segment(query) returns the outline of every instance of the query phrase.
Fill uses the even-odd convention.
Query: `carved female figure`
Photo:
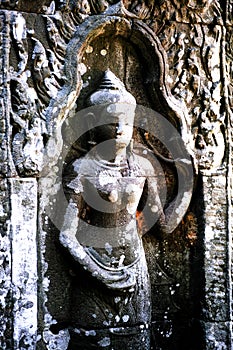
[[[60,236],[60,241],[74,261],[73,293],[70,317],[70,339],[69,349],[121,349],[124,345],[126,349],[150,350],[150,325],[151,315],[150,286],[144,251],[136,220],[136,213],[147,187],[146,196],[147,216],[159,221],[161,228],[165,225],[164,214],[158,193],[154,169],[148,160],[131,152],[131,143],[136,102],[134,98],[125,88],[122,82],[111,71],[106,71],[98,89],[88,98],[88,105],[93,107],[86,116],[95,146],[84,156],[74,161],[72,165],[74,171],[65,180],[65,191],[69,202]],[[98,117],[99,126],[92,128],[95,123]]]

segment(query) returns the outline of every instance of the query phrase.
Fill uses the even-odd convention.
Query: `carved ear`
[[[86,122],[86,125],[89,131],[95,126],[96,118],[95,114],[91,112],[87,113],[87,114],[85,118]]]

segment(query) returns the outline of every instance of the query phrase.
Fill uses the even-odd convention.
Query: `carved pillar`
[[[6,124],[9,123],[9,116],[6,112],[7,103],[9,96],[7,88],[6,79],[9,55],[8,43],[9,43],[8,35],[9,31],[9,22],[7,16],[3,13],[1,13],[1,34],[0,38],[2,55],[0,63],[1,67],[1,93],[1,142],[5,146],[1,148],[1,174],[6,178],[1,180],[1,247],[0,251],[1,263],[1,300],[0,304],[1,316],[0,336],[1,342],[5,347],[12,347],[12,311],[10,306],[12,297],[11,286],[11,253],[10,230],[8,221],[10,215],[9,210],[10,212],[9,194],[8,185],[6,177],[8,172],[7,159],[7,144],[6,140],[7,136],[6,131]]]
[[[0,341],[1,349],[35,349],[37,340],[38,296],[38,276],[37,272],[38,258],[37,254],[38,244],[37,228],[38,208],[37,198],[38,194],[36,177],[40,160],[41,149],[40,147],[41,133],[39,132],[41,125],[34,123],[37,118],[34,102],[33,91],[27,84],[28,64],[28,51],[25,15],[18,12],[9,11],[13,6],[17,10],[16,4],[12,2],[7,10],[0,10],[1,24],[0,38],[1,44],[1,57],[0,61],[1,71],[0,85],[1,103],[1,163],[0,167],[1,185],[1,254],[1,284]],[[7,8],[8,4],[0,2],[1,8]]]
[[[232,14],[233,4],[231,0],[227,0],[226,15],[225,54],[226,61],[222,60],[225,64],[225,76],[226,98],[226,105],[228,121],[229,128],[228,129],[228,138],[229,146],[228,150],[229,158],[228,162],[229,166],[227,175],[228,181],[228,237],[229,241],[228,256],[229,267],[228,265],[229,280],[228,287],[230,291],[229,300],[230,303],[229,308],[229,318],[231,322],[230,326],[231,328],[231,347],[232,345],[232,331],[233,333],[232,324],[232,272],[233,274],[232,261],[233,258],[232,253],[232,228],[233,224],[232,207],[233,186],[232,181],[232,114],[233,110],[232,97],[233,93],[232,86],[233,73],[232,60],[233,56],[232,47],[232,43],[233,33],[232,28],[233,18]]]
[[[232,140],[232,130],[230,98],[231,92],[230,61],[230,36],[231,29],[229,21],[232,13],[231,9],[231,5],[229,1],[226,5],[226,12],[223,16],[223,26],[221,32],[221,36],[219,49],[219,77],[222,82],[221,94],[223,97],[220,102],[222,115],[225,119],[226,126],[225,139],[225,156],[219,169],[202,171],[203,184],[204,220],[204,238],[205,256],[204,261],[205,279],[204,300],[202,308],[202,312],[204,324],[206,344],[206,349],[212,349],[220,347],[224,349],[228,349],[232,348],[232,213],[232,205],[231,201],[232,195]]]
[[[229,57],[225,50],[225,42],[226,38],[224,8],[222,13],[217,1],[211,7],[189,7],[192,19],[185,16],[182,7],[176,13],[177,17],[176,28],[182,28],[170,48],[172,67],[171,79],[173,87],[173,93],[185,100],[188,106],[190,115],[193,120],[193,129],[198,166],[200,171],[198,188],[203,190],[201,195],[196,194],[194,200],[200,208],[196,211],[198,226],[198,242],[194,248],[191,260],[194,267],[199,264],[199,274],[194,273],[195,278],[192,282],[193,286],[194,296],[200,298],[196,305],[201,312],[198,316],[203,333],[203,341],[198,347],[209,349],[221,348],[228,349],[232,347],[231,316],[232,285],[231,280],[231,205],[230,201],[231,185],[231,168],[229,162],[231,158],[231,148],[229,143],[231,139],[231,124],[229,116],[227,86],[230,86],[230,78],[227,82],[225,57]],[[165,44],[169,47],[164,31],[161,36]],[[231,5],[228,2],[226,15],[228,18],[229,10]],[[214,21],[215,25],[211,29],[210,18]],[[176,55],[172,49],[177,44]],[[186,26],[180,23],[182,17],[182,22],[187,22]],[[198,93],[202,99],[197,98]],[[198,13],[203,15],[197,17]],[[189,49],[185,49],[189,44]]]
[[[12,289],[12,296],[14,301],[13,314],[13,332],[14,348],[17,349],[26,346],[33,349],[35,347],[37,338],[37,284],[38,280],[37,271],[37,183],[36,179],[15,179],[13,177],[10,181],[11,205],[11,235],[12,273],[11,277]]]
[[[140,104],[162,114],[178,131],[192,157],[195,170],[195,183],[192,201],[181,223],[170,235],[162,236],[151,231],[143,238],[152,289],[151,345],[153,349],[191,349],[230,349],[232,345],[232,171],[232,58],[232,1],[137,1],[124,0],[36,1],[0,1],[0,94],[1,98],[0,133],[1,142],[0,157],[0,198],[0,344],[3,349],[67,349],[69,341],[69,324],[70,296],[74,274],[73,267],[59,243],[59,236],[65,212],[64,197],[61,191],[62,161],[80,152],[72,133],[66,139],[62,131],[81,108],[85,99],[97,86],[105,70],[109,68],[124,82],[127,88]],[[155,151],[166,175],[169,198],[174,194],[176,172],[165,159],[168,155],[162,146],[140,131],[135,137],[137,142],[147,147],[148,157]],[[139,118],[141,130],[145,126]],[[103,341],[100,346],[109,346]]]

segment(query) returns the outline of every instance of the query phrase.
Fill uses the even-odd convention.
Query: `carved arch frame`
[[[168,74],[168,67],[166,61],[166,54],[159,40],[152,30],[144,23],[135,19],[133,21],[123,17],[117,16],[91,16],[78,27],[73,37],[68,44],[66,53],[64,69],[64,84],[55,98],[51,99],[50,103],[45,112],[48,132],[52,143],[55,142],[58,147],[55,153],[55,157],[48,162],[52,170],[52,164],[56,164],[62,146],[60,136],[61,127],[68,116],[76,101],[80,94],[82,87],[82,74],[80,65],[82,62],[82,58],[89,43],[100,35],[104,35],[111,31],[118,35],[123,37],[128,40],[141,51],[146,62],[150,62],[147,66],[149,71],[148,82],[152,97],[157,95],[157,100],[160,100],[164,110],[163,115],[176,127],[182,138],[187,149],[190,150],[190,143],[192,139],[190,126],[188,120],[188,113],[184,104],[174,98],[171,93],[168,85],[166,81]],[[50,190],[42,184],[42,190],[44,199]],[[58,179],[54,176],[52,182],[55,183]],[[52,146],[49,141],[48,148]],[[55,175],[51,170],[52,176]]]
[[[143,55],[147,52],[145,59],[148,64],[150,57],[151,59],[148,65],[150,71],[149,82],[152,95],[156,95],[162,103],[164,110],[164,116],[170,120],[180,133],[184,142],[188,149],[191,138],[192,140],[187,110],[184,104],[173,97],[166,81],[168,74],[168,67],[166,63],[166,54],[158,38],[148,26],[140,21],[136,20],[131,21],[123,17],[115,16],[93,16],[79,26],[74,36],[69,42],[65,59],[64,72],[64,84],[57,97],[52,99],[46,111],[45,111],[49,136],[53,135],[52,130],[58,130],[79,96],[82,86],[82,79],[80,69],[80,64],[86,48],[89,42],[113,28],[116,36],[120,35],[129,40],[132,44],[136,45]],[[159,76],[155,73],[159,70]],[[146,47],[147,51],[142,49]],[[157,61],[152,59],[156,57]],[[158,61],[159,67],[156,66]]]

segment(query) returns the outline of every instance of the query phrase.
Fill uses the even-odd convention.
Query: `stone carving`
[[[2,179],[0,183],[1,194],[0,217],[0,226],[1,230],[0,239],[0,292],[1,296],[0,303],[0,343],[3,348],[12,348],[12,343],[10,337],[12,330],[11,311],[10,306],[12,302],[11,299],[12,295],[11,288],[11,267],[12,263],[11,254],[11,244],[8,233],[9,228],[8,224],[10,217],[10,212],[8,196],[9,196],[8,187],[7,181]]]
[[[1,95],[8,105],[1,102],[2,115],[7,115],[9,106],[11,124],[7,124],[6,120],[1,120],[2,129],[2,147],[1,166],[7,174],[6,163],[10,153],[7,147],[10,144],[3,134],[11,129],[12,134],[8,136],[11,141],[11,149],[18,176],[34,176],[40,173],[45,142],[48,131],[45,127],[50,106],[50,99],[55,100],[63,85],[68,76],[63,76],[63,65],[66,60],[67,47],[72,47],[72,40],[77,29],[80,34],[80,42],[84,40],[82,34],[90,26],[89,17],[100,22],[105,14],[110,16],[119,15],[118,20],[124,17],[130,21],[134,27],[143,20],[152,29],[154,34],[159,35],[167,53],[170,66],[170,84],[172,92],[176,99],[184,101],[189,110],[190,122],[188,126],[192,125],[193,137],[193,145],[202,170],[212,170],[218,168],[221,164],[224,151],[224,116],[221,102],[218,97],[223,95],[222,78],[220,72],[220,49],[222,44],[221,17],[219,2],[181,1],[96,1],[92,0],[71,1],[41,1],[35,10],[28,0],[24,2],[4,1],[0,2],[1,7],[17,10],[37,11],[44,14],[41,18],[41,23],[47,26],[46,36],[42,37],[33,31],[33,22],[28,14],[8,13],[9,23],[11,28],[9,48],[15,64],[13,69],[9,69],[7,83],[7,88]],[[227,86],[231,105],[232,87],[230,82]],[[233,73],[229,57],[229,75]],[[211,22],[214,17],[214,26],[205,26]],[[230,44],[232,32],[228,31],[229,42]],[[5,51],[1,59],[5,65]],[[196,240],[191,235],[191,245]],[[174,18],[180,23],[175,27]],[[107,245],[106,256],[111,249]],[[228,0],[228,9],[233,5]],[[7,36],[6,28],[1,31]],[[85,218],[91,213],[86,210]],[[8,100],[6,93],[7,89],[10,95]],[[184,23],[189,23],[188,27],[184,28]],[[110,197],[114,200],[115,193]],[[229,9],[228,20],[231,16]]]
[[[45,63],[39,62],[34,69],[33,76],[36,81],[36,88],[39,98],[47,104],[50,98],[56,96],[57,91],[62,85],[62,69],[65,59],[66,49],[78,26],[91,15],[103,13],[110,15],[120,15],[127,18],[144,20],[153,31],[160,34],[161,40],[166,49],[174,55],[170,65],[172,78],[171,91],[177,99],[183,100],[190,109],[190,123],[193,129],[193,150],[196,146],[196,154],[202,169],[209,169],[218,167],[221,161],[219,156],[217,161],[213,155],[217,155],[215,145],[223,157],[224,139],[223,131],[224,127],[224,115],[217,119],[216,114],[220,115],[220,101],[215,101],[200,107],[198,103],[200,96],[206,96],[205,87],[208,79],[212,85],[212,97],[217,96],[218,92],[222,88],[219,76],[220,48],[221,32],[217,26],[212,39],[206,27],[195,24],[188,35],[176,33],[175,27],[166,24],[174,15],[180,17],[177,19],[185,22],[200,21],[199,15],[201,10],[203,21],[208,23],[214,12],[215,18],[219,18],[218,22],[221,23],[221,11],[217,1],[211,2],[206,1],[200,4],[196,1],[183,1],[182,5],[176,1],[160,1],[156,2],[146,1],[106,1],[84,0],[79,2],[69,1],[58,1],[55,6],[60,10],[53,14],[46,14],[47,27],[50,45],[50,50],[45,50],[41,44],[40,58]],[[209,110],[207,118],[209,122],[209,134],[214,134],[215,144],[207,143],[210,138],[201,136],[203,126],[205,129],[208,123],[203,124],[203,117],[207,109]],[[186,49],[188,40],[192,45],[192,49]],[[37,50],[40,45],[37,40]],[[218,62],[213,61],[218,57]],[[46,114],[45,108],[42,114]],[[199,59],[202,55],[203,60]]]
[[[228,0],[227,2],[226,9],[226,21],[228,25],[231,25],[233,18],[232,14],[233,12],[232,13],[233,8],[233,4],[232,0]]]
[[[15,0],[1,0],[0,3],[0,8],[4,9],[21,11],[24,12],[44,13],[48,13],[52,10],[50,9],[55,7],[55,2],[50,0],[43,0],[39,2],[35,3],[30,1],[30,0],[23,1]]]
[[[60,236],[60,242],[66,249],[73,262],[73,292],[69,324],[69,328],[71,337],[70,348],[81,346],[86,347],[91,342],[94,348],[104,347],[111,348],[125,345],[129,349],[150,349],[150,343],[149,327],[151,315],[150,286],[144,252],[141,239],[137,231],[136,216],[136,211],[140,201],[144,195],[146,181],[148,188],[148,210],[145,215],[149,219],[153,218],[162,232],[166,230],[166,219],[158,193],[156,179],[153,167],[147,159],[133,153],[130,146],[132,136],[134,113],[136,102],[133,96],[127,92],[122,82],[110,71],[106,71],[98,89],[88,98],[88,105],[95,108],[85,116],[91,128],[89,143],[92,147],[85,157],[81,157],[73,162],[71,168],[66,169],[64,177],[65,192],[69,202]],[[92,125],[93,118],[99,118],[101,126],[93,130]]]
[[[0,171],[1,175],[10,172],[9,170],[11,163],[8,158],[9,152],[9,147],[7,131],[8,121],[6,117],[8,110],[7,91],[6,84],[5,80],[6,78],[5,74],[6,70],[5,66],[7,62],[7,58],[9,54],[9,42],[7,36],[9,28],[8,20],[6,18],[5,14],[0,14],[0,44],[1,48],[0,67],[0,116],[1,114],[0,121],[0,142],[1,140],[0,157],[1,160],[0,165]]]
[[[17,0],[12,0],[14,1],[10,0],[1,0],[0,3],[0,5],[6,6],[6,7],[10,6],[8,7],[13,8],[17,6],[19,1]]]
[[[51,51],[51,55],[55,55],[55,57],[58,61],[59,62],[63,62],[66,50],[66,44],[64,40],[60,34],[58,29],[51,17],[47,16],[46,15],[47,23],[47,31],[50,43]],[[52,65],[56,67],[56,72],[60,73],[62,67],[61,63],[54,63],[56,64]],[[58,79],[61,79],[60,75]],[[60,21],[57,22],[60,23]],[[52,61],[52,56],[51,59]]]
[[[14,162],[19,174],[25,173],[26,174],[33,174],[38,173],[41,169],[42,163],[43,147],[44,149],[43,139],[41,135],[41,126],[40,119],[37,113],[35,102],[31,97],[29,88],[26,82],[15,78],[11,80],[11,96],[12,108],[11,113],[13,129],[12,151]]]
[[[233,63],[232,65],[233,59],[233,45],[232,47],[233,39],[233,33],[232,26],[228,26],[226,33],[226,83],[228,95],[228,101],[231,112],[231,119],[232,121],[233,101]],[[232,22],[232,12],[233,4],[229,2],[228,6],[232,10],[228,12],[229,18],[228,17],[229,25],[231,20]]]
[[[31,39],[35,42],[33,53],[32,56],[33,64],[32,75],[34,79],[35,84],[35,89],[39,98],[41,104],[42,102],[46,107],[49,103],[51,98],[56,97],[57,93],[61,86],[59,84],[59,80],[61,77],[61,66],[55,56],[51,50],[46,51],[40,41],[34,38]]]
[[[183,21],[189,23],[193,23],[210,22],[214,16],[215,20],[220,22],[222,21],[221,14],[221,8],[217,0],[213,1],[202,1],[201,3],[197,0],[184,0],[182,1],[172,0],[166,2],[168,7],[167,9],[169,13],[169,17],[174,16],[177,21]]]
[[[64,63],[64,54],[67,44],[75,31],[76,26],[85,21],[88,16],[103,13],[110,15],[120,15],[127,18],[144,20],[154,32],[159,34],[161,41],[168,52],[171,76],[170,82],[173,95],[178,99],[183,101],[189,109],[190,119],[189,123],[192,127],[193,135],[193,145],[200,167],[204,170],[211,170],[220,166],[224,153],[224,116],[221,111],[221,101],[215,99],[222,87],[220,76],[220,50],[222,33],[220,26],[216,26],[213,32],[205,26],[197,24],[200,20],[200,11],[202,15],[201,21],[208,23],[213,16],[220,25],[222,23],[221,10],[218,1],[211,2],[207,1],[200,4],[196,1],[183,1],[183,5],[176,1],[160,1],[156,2],[146,1],[93,1],[71,2],[63,1],[59,3],[61,13],[47,17],[48,30],[54,53],[60,65]],[[175,27],[167,24],[175,15],[180,22],[194,22],[191,30],[182,32],[182,34],[177,33]],[[205,105],[201,105],[199,97],[206,97]],[[207,91],[211,91],[211,97],[206,96]],[[188,41],[192,46],[187,49]],[[216,158],[216,154],[221,155]],[[207,119],[209,124],[207,128]],[[210,139],[214,139],[213,143]]]
[[[139,18],[145,20],[143,19],[153,18],[153,16],[155,12],[165,1],[166,0],[150,1],[131,1],[125,0],[127,1],[124,1],[125,6],[129,12],[135,15],[135,17]]]
[[[10,228],[11,213],[10,192],[9,180],[5,177],[14,175],[11,156],[9,150],[10,146],[9,144],[10,136],[8,132],[9,130],[9,111],[8,76],[9,52],[10,48],[9,33],[9,16],[5,13],[0,13],[0,49],[1,53],[0,62],[0,140],[0,172],[1,176],[0,185],[0,263],[0,343],[2,349],[9,349],[13,347],[12,334],[13,330],[12,313],[12,246]]]
[[[221,81],[221,71],[220,66],[222,51],[221,52],[222,29],[220,26],[216,26],[213,32],[210,32],[207,26],[194,24],[189,31],[183,31],[181,34],[176,32],[175,28],[167,27],[167,35],[161,35],[161,41],[168,53],[170,69],[170,77],[169,81],[173,95],[178,99],[184,101],[189,111],[190,121],[192,128],[194,144],[193,146],[198,160],[200,169],[207,170],[215,169],[223,163],[224,152],[225,115],[221,107],[222,105],[220,96],[224,88]]]
[[[150,21],[154,22],[153,18],[156,16],[158,22],[173,18],[173,20],[175,15],[176,20],[188,22],[189,21],[208,21],[213,17],[221,19],[221,9],[218,1],[204,1],[200,4],[198,0],[185,0],[181,1],[173,0],[168,1],[162,0],[153,1],[149,0],[138,1],[126,0],[81,0],[77,1],[71,0],[55,0],[57,1],[46,0],[42,1],[36,5],[30,1],[9,1],[2,1],[0,3],[0,8],[25,12],[34,12],[49,15],[54,15],[58,11],[65,13],[71,13],[70,17],[79,23],[81,22],[90,15],[106,13],[119,14],[119,11],[125,16],[137,18],[144,20],[150,19]],[[201,20],[199,15],[201,13],[202,15]]]
[[[223,171],[231,171],[222,160],[231,159],[229,140],[231,136],[231,123],[233,103],[232,26],[232,0],[223,1],[175,0],[121,0],[46,0],[36,1],[0,0],[0,43],[1,148],[0,157],[1,188],[0,223],[1,230],[0,251],[0,345],[5,349],[16,347],[35,348],[66,348],[64,333],[48,335],[50,325],[60,320],[67,310],[59,311],[63,301],[68,309],[67,300],[59,291],[62,302],[53,297],[54,280],[61,276],[52,265],[56,255],[52,241],[57,242],[57,232],[48,221],[42,234],[36,225],[44,220],[42,213],[45,197],[37,196],[37,178],[40,174],[43,154],[49,150],[56,165],[52,147],[46,147],[49,131],[56,133],[56,127],[67,117],[62,112],[71,109],[70,96],[79,96],[78,90],[81,85],[81,77],[71,85],[71,89],[66,95],[66,88],[70,82],[67,68],[75,78],[84,65],[75,66],[82,55],[82,47],[101,36],[110,41],[115,37],[107,34],[116,30],[119,40],[134,38],[134,43],[124,51],[125,55],[135,48],[141,48],[137,65],[142,67],[142,77],[135,73],[136,56],[121,60],[119,74],[130,89],[134,83],[139,95],[143,93],[140,87],[145,84],[145,95],[151,91],[149,81],[157,80],[158,59],[169,65],[169,75],[165,72],[159,87],[165,90],[169,81],[174,100],[184,101],[189,112],[188,131],[192,128],[193,137],[189,140],[198,160],[202,172],[209,171],[208,176],[202,176],[203,192],[195,196],[190,213],[185,217],[180,234],[172,237],[164,250],[156,247],[157,238],[147,247],[151,260],[146,260],[151,273],[159,275],[157,281],[151,280],[151,285],[159,291],[157,300],[160,307],[153,309],[153,323],[158,322],[157,311],[166,325],[165,317],[177,312],[177,305],[182,306],[179,315],[188,324],[199,316],[196,310],[186,315],[185,310],[198,304],[197,298],[203,296],[202,304],[207,306],[202,315],[208,315],[209,325],[204,318],[201,322],[206,331],[206,344],[214,348],[227,346],[231,335],[227,328],[231,324],[224,321],[230,319],[228,311],[231,289],[222,286],[230,286],[229,260],[230,252],[229,231],[230,201],[231,179],[225,184]],[[127,270],[118,285],[118,271],[115,265],[127,263],[127,257],[119,253],[119,260],[111,260],[116,254],[110,243],[97,248],[104,251],[103,261],[112,265],[113,270],[97,265],[89,248],[81,241],[80,254],[84,251],[97,271],[105,270],[100,279],[90,274],[79,261],[74,262],[73,250],[64,256],[64,262],[68,256],[72,262],[73,312],[70,319],[71,347],[83,339],[83,343],[92,339],[101,347],[110,348],[109,342],[118,337],[121,346],[129,347],[124,338],[134,338],[133,348],[143,349],[142,338],[149,339],[147,326],[150,322],[150,306],[144,303],[150,299],[149,284],[142,246],[135,250],[142,258],[128,269],[129,279],[124,282]],[[105,169],[99,159],[95,164],[95,133],[90,134],[89,155],[78,159],[74,165],[74,177],[65,183],[69,202],[67,214],[79,211],[79,225],[88,224],[91,212],[88,206],[79,210],[85,186],[75,193],[78,167],[85,171],[85,162],[89,161],[96,165],[94,169],[103,173],[95,175],[98,183],[102,181],[99,191],[104,200],[109,187],[114,187],[117,174],[124,170],[105,163]],[[95,336],[95,330],[83,331],[85,325],[76,324],[78,316],[77,294],[81,298],[87,289],[87,299],[95,298],[90,306],[101,299],[101,305],[107,306],[101,311],[90,313],[92,322],[88,323],[89,327],[99,321],[101,325],[99,334]],[[139,23],[145,30],[143,35],[159,36],[167,55],[156,55],[136,34]],[[36,276],[37,266],[36,253],[41,252],[40,260],[44,274],[39,270],[39,282],[46,295],[43,302],[49,310],[46,314],[42,307],[39,311],[39,330],[36,329],[37,309],[37,295]],[[189,348],[191,339],[187,346],[177,340],[180,327],[172,324],[172,333],[169,346],[157,343],[160,329],[156,324],[155,348]],[[139,305],[138,320],[142,316],[144,323],[134,328],[134,320],[129,319],[135,310],[135,305]],[[119,204],[118,192],[111,188],[107,199],[112,206]],[[144,75],[144,66],[155,62],[154,75]],[[135,292],[141,278],[145,284],[141,296]],[[170,286],[179,282],[181,286],[177,298]],[[129,167],[132,172],[129,182],[134,184],[136,162]],[[68,247],[68,238],[64,234],[66,222],[61,235],[62,244]],[[83,79],[92,83],[95,72],[89,80],[90,63]],[[84,278],[81,291],[76,282],[80,276]],[[113,66],[112,57],[102,56],[103,60]],[[107,25],[99,26],[106,21],[112,22],[112,26],[108,33]],[[156,259],[164,263],[165,269],[160,271]],[[134,268],[140,265],[141,275],[134,275]],[[89,280],[91,286],[98,286],[96,294],[88,286]],[[68,61],[69,52],[75,48],[73,58]],[[186,237],[187,245],[181,245],[181,237]],[[54,111],[61,104],[59,117]],[[62,260],[61,269],[65,276],[66,270]],[[107,176],[112,182],[103,185]],[[178,242],[176,247],[171,247],[172,240]],[[160,112],[166,104],[162,98]],[[116,282],[111,283],[115,271]],[[80,45],[73,45],[76,38]],[[201,261],[193,263],[193,257]],[[141,63],[147,55],[146,64]],[[187,259],[182,263],[182,254]],[[56,340],[63,337],[61,344]],[[51,100],[58,100],[57,106]],[[217,170],[214,178],[211,172]],[[170,307],[165,315],[166,305]],[[114,217],[115,211],[108,216]],[[192,344],[193,348],[202,348]],[[85,300],[84,308],[88,306]],[[33,293],[31,300],[30,289]]]
[[[202,19],[208,21],[214,12],[215,17],[221,18],[221,10],[218,1],[205,1],[201,4],[197,1],[184,0],[182,2],[174,0],[167,1],[163,0],[154,1],[146,0],[141,1],[121,0],[84,0],[76,2],[65,0],[63,1],[58,1],[57,7],[62,11],[71,11],[81,19],[84,20],[88,15],[92,15],[104,13],[109,14],[121,14],[127,17],[136,18],[143,20],[147,20],[149,19],[154,23],[153,18],[155,14],[158,22],[168,19],[170,19],[175,16],[177,20],[194,21],[200,21],[199,13],[202,12]]]
[[[32,175],[41,172],[44,148],[44,137],[47,133],[46,126],[46,120],[44,113],[50,102],[51,98],[55,98],[61,87],[62,81],[62,61],[65,50],[63,46],[61,37],[57,40],[57,31],[51,20],[48,23],[48,32],[51,48],[46,50],[43,44],[33,36],[34,31],[28,29],[25,18],[20,13],[12,13],[11,20],[11,32],[13,45],[17,59],[17,66],[11,67],[10,74],[10,82],[11,104],[10,112],[12,127],[12,155],[18,174]],[[29,50],[29,41],[33,49]]]

